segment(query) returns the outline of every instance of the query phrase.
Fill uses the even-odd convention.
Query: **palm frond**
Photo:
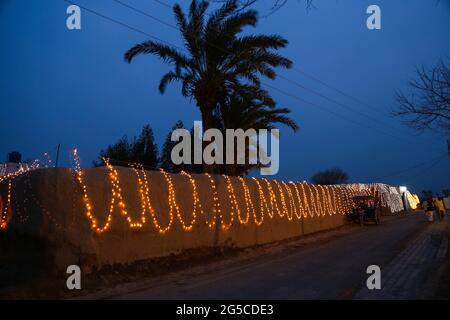
[[[152,41],[147,41],[136,45],[130,49],[125,53],[125,59],[129,64],[137,55],[144,54],[152,54],[156,55],[164,61],[171,63],[177,66],[189,67],[190,63],[189,58],[187,57],[176,49],[167,45],[166,45]]]

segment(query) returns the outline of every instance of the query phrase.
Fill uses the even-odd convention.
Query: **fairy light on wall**
[[[313,188],[315,192],[316,198],[316,203],[318,207],[319,211],[319,216],[323,216],[322,217],[326,215],[326,211],[325,204],[326,206],[325,199],[322,199],[321,191],[322,186],[320,185],[313,185]]]
[[[192,187],[193,208],[192,213],[192,223],[190,224],[194,225],[196,221],[199,212],[202,216],[203,214],[203,210],[202,210],[200,198],[198,194],[195,179],[193,179],[192,175],[182,170],[180,174],[187,177]]]
[[[244,193],[244,199],[246,206],[246,213],[247,211],[246,219],[241,219],[239,216],[239,219],[240,223],[245,225],[249,222],[250,216],[254,216],[255,214],[255,210],[253,204],[253,202],[250,195],[249,189],[243,177],[238,177],[241,183]]]
[[[211,185],[213,197],[213,215],[212,219],[206,224],[211,228],[214,227],[216,223],[217,218],[220,222],[220,226],[223,231],[228,230],[231,226],[233,222],[234,219],[233,212],[230,213],[230,219],[229,223],[225,223],[224,220],[218,194],[217,188],[214,180],[210,174],[205,172],[205,176],[209,179]]]
[[[308,211],[311,218],[312,217],[313,211],[311,208],[311,207],[306,195],[305,185],[304,183],[300,183],[300,187],[303,201],[302,203],[304,208],[304,214],[305,212],[304,218],[307,218],[308,216]]]
[[[283,190],[283,186],[286,193],[287,191],[287,196],[286,207],[288,202],[289,204],[289,208],[287,212],[289,212],[288,219],[290,221],[293,219],[294,215],[297,216],[297,210],[293,201],[292,194],[289,188],[285,182],[282,181],[279,183],[282,190]],[[286,196],[285,199],[286,201]]]
[[[220,229],[225,231],[231,228],[236,222],[240,225],[247,225],[251,218],[256,226],[262,226],[266,218],[273,219],[276,215],[290,222],[305,218],[321,217],[346,214],[355,206],[352,199],[357,194],[380,195],[381,201],[398,206],[394,187],[379,184],[326,186],[254,178],[248,179],[223,175],[214,177],[207,173],[203,175],[209,183],[201,190],[210,196],[207,201],[212,201],[212,212],[205,215],[204,208],[199,192],[197,177],[185,172],[179,174],[187,179],[176,180],[177,188],[190,191],[185,208],[179,205],[175,188],[175,176],[163,170],[151,174],[156,176],[160,175],[167,186],[167,206],[162,214],[167,214],[166,222],[162,223],[151,198],[157,192],[151,188],[148,173],[141,164],[129,164],[137,180],[137,193],[139,203],[137,215],[131,215],[128,209],[120,182],[118,169],[110,164],[109,159],[104,159],[106,167],[111,196],[107,211],[101,223],[97,215],[94,215],[94,207],[89,192],[76,148],[73,152],[75,168],[74,180],[80,188],[83,208],[92,230],[99,235],[111,228],[116,213],[124,219],[130,229],[142,229],[149,221],[159,234],[165,234],[177,226],[187,232],[192,230],[200,223],[206,223],[210,229],[219,224]],[[0,183],[8,179],[5,197],[0,199],[0,229],[6,229],[9,214],[12,214],[11,203],[14,189],[13,178],[28,171],[39,167],[39,163],[21,167],[17,173],[0,178]],[[223,182],[225,192],[219,197],[218,186]],[[412,203],[418,200],[412,195],[407,198]],[[40,207],[43,212],[51,219],[51,213]],[[18,210],[20,221],[27,221]],[[228,201],[228,206],[222,207],[221,201]]]
[[[307,185],[307,187],[309,190],[309,194],[311,201],[311,202],[313,209],[313,215],[311,216],[320,216],[319,210],[316,199],[315,186],[311,185]]]
[[[172,179],[169,174],[162,169],[160,169],[165,179],[168,186],[169,192],[168,198],[169,200],[169,215],[173,215],[174,210],[175,212],[179,222],[180,222],[182,228],[186,231],[191,231],[195,223],[196,219],[196,213],[194,210],[192,213],[192,217],[191,222],[190,224],[186,224],[186,223],[181,215],[181,211],[179,206],[177,203],[175,190]],[[195,199],[194,202],[198,202]]]
[[[289,216],[286,203],[285,201],[285,197],[281,187],[278,181],[274,180],[273,181],[274,183],[280,196],[280,197],[282,208],[283,213],[282,216],[286,216],[289,221],[293,220],[292,219],[292,216]]]
[[[152,205],[151,206],[150,191],[150,186],[148,182],[146,173],[142,165],[140,165],[140,169],[142,173],[143,179],[144,180],[141,180],[142,185],[140,186],[143,188],[144,194],[144,198],[146,206],[151,215],[153,224],[154,226],[160,234],[164,234],[168,232],[170,229],[172,225],[173,221],[173,216],[172,211],[169,210],[169,219],[168,224],[164,227],[161,226],[157,218],[156,213]]]
[[[272,219],[274,215],[274,212],[269,208],[268,201],[264,193],[263,189],[259,180],[253,177],[253,180],[257,186],[260,199],[260,208],[261,216],[264,217],[264,212],[266,212],[268,216],[268,217]],[[262,221],[263,217],[261,220]]]
[[[280,210],[279,209],[275,195],[275,194],[271,185],[270,181],[264,178],[263,177],[263,182],[264,180],[266,184],[269,192],[270,203],[272,212],[272,216],[270,217],[273,217],[275,212],[282,218],[284,215],[284,213]]]
[[[292,217],[292,214],[296,216],[297,220],[301,218],[300,210],[295,204],[295,199],[292,193],[292,191],[288,184],[286,182],[282,182],[283,185],[287,191],[291,210],[292,210],[291,215]]]
[[[6,202],[2,207],[3,207],[2,213],[0,218],[0,229],[5,230],[7,226],[8,212],[10,209],[11,211],[11,194],[12,184],[12,180],[11,178],[8,182],[8,188]],[[2,204],[1,202],[0,200],[0,204]]]
[[[323,207],[324,211],[323,210],[323,215],[325,215],[327,214],[331,216],[332,214],[332,212],[330,204],[330,199],[329,199],[326,186],[319,185],[319,189],[321,194],[321,203],[323,203]]]
[[[317,210],[315,202],[313,195],[312,188],[307,184],[302,184],[307,192],[304,193],[304,198],[306,203],[310,204],[309,208],[312,210],[309,210],[310,214],[311,219],[312,218],[317,214]]]
[[[140,166],[137,164],[131,166],[132,169],[136,175],[137,179],[138,179],[139,193],[141,200],[141,227],[146,224],[147,221],[146,216],[146,206],[147,202],[146,197],[146,190],[139,172]],[[142,167],[143,176],[145,176],[145,172]],[[149,202],[149,206],[151,207],[151,205]]]
[[[234,219],[234,213],[235,213],[238,218],[239,222],[243,221],[241,217],[241,211],[237,201],[236,198],[234,190],[230,177],[225,175],[221,175],[225,180],[227,184],[227,190],[229,199],[231,204],[232,210],[236,210],[234,211],[236,212],[231,212],[231,216],[232,222]]]
[[[306,206],[302,203],[302,199],[300,195],[299,188],[298,188],[296,183],[292,182],[289,183],[294,187],[294,188],[297,200],[299,207],[299,211],[300,217],[303,216],[303,218],[307,218],[307,213]],[[302,185],[303,184],[299,183],[300,187],[302,187]]]
[[[99,227],[98,224],[98,220],[94,216],[92,212],[93,207],[89,198],[86,184],[84,184],[83,175],[77,150],[75,149],[73,153],[76,169],[76,176],[78,181],[82,188],[83,194],[83,200],[87,217],[91,224],[91,229],[100,234],[104,232],[110,228],[112,220],[112,215],[116,206],[116,202],[122,215],[126,218],[130,228],[135,228],[142,227],[143,223],[133,223],[126,210],[126,206],[123,200],[117,171],[109,163],[107,159],[104,159],[108,172],[109,178],[111,185],[111,192],[112,196],[106,220],[103,226]]]
[[[329,187],[327,186],[323,186],[324,195],[326,200],[326,202],[327,212],[329,216],[332,216],[334,211],[332,207],[332,203],[331,196],[329,191]]]
[[[340,204],[339,194],[337,193],[336,186],[332,185],[330,188],[331,200],[333,208],[333,215],[339,214],[341,213]]]
[[[264,209],[265,209],[269,217],[274,216],[270,214],[270,210],[267,204],[267,200],[266,199],[262,188],[259,182],[256,178],[252,178],[256,185],[257,185],[259,197],[260,211],[260,218],[259,220],[257,219],[255,210],[253,210],[255,224],[258,226],[262,225],[262,224],[264,220]]]
[[[0,184],[4,181],[8,181],[8,185],[7,190],[5,203],[4,204],[0,195],[0,230],[6,230],[8,223],[8,211],[12,215],[11,197],[12,195],[12,184],[14,179],[31,171],[40,168],[40,163],[35,159],[30,165],[26,164],[27,165],[20,165],[19,169],[15,172],[0,176]],[[21,217],[21,221],[23,220]]]

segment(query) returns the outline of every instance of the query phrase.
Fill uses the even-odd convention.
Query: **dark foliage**
[[[145,125],[143,128],[139,137],[135,137],[132,142],[129,142],[127,136],[123,136],[119,141],[112,145],[110,145],[105,149],[100,151],[99,157],[98,161],[94,161],[94,166],[103,166],[104,164],[103,158],[109,159],[109,161],[112,165],[121,166],[128,166],[134,163],[140,163],[148,170],[154,170],[158,168],[158,153],[157,146],[154,140],[153,130],[149,125]]]
[[[339,168],[334,168],[319,172],[312,176],[310,180],[313,184],[327,185],[344,184],[348,182],[349,177],[347,173],[341,169]]]

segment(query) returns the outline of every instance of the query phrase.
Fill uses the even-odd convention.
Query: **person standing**
[[[443,221],[445,214],[445,207],[443,202],[443,198],[441,197],[439,197],[434,200],[434,205],[438,214],[439,220],[442,221]]]
[[[433,222],[434,220],[434,213],[435,209],[434,205],[433,200],[432,198],[428,198],[426,202],[424,207],[425,207],[426,214],[429,222]]]

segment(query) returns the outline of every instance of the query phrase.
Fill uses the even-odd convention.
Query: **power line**
[[[156,2],[171,9],[172,9],[172,6],[160,0],[153,0]]]
[[[293,80],[279,74],[278,77],[287,81],[297,86],[298,87],[310,92],[327,100],[338,105],[343,108],[350,110],[368,119],[376,122],[386,127],[396,130],[397,129],[388,124],[378,119],[349,106],[339,102],[313,89],[307,87]],[[119,0],[112,0],[121,5],[141,14],[147,17],[163,24],[179,31],[181,30],[176,26],[166,22],[143,11],[130,5],[126,4]],[[389,136],[396,138],[394,139],[406,140],[411,141],[411,140],[391,134],[389,132]],[[171,6],[159,0],[153,0],[165,6],[166,7],[171,8]],[[224,49],[214,45],[210,45],[213,47],[222,51],[222,52],[229,53]],[[368,125],[359,124],[365,127]],[[306,103],[311,104],[304,100],[302,100]],[[380,132],[382,131],[377,129],[375,130]],[[340,117],[344,119],[346,118]],[[355,123],[354,121],[351,122]]]
[[[148,14],[148,13],[130,5],[119,0],[112,0],[119,4],[129,9],[139,13],[160,23],[164,25],[179,31],[179,29],[178,27],[167,22],[152,15]],[[157,3],[161,3],[163,2],[159,2]]]
[[[305,90],[310,92],[346,109],[351,110],[371,120],[379,123],[394,130],[398,129],[387,123],[360,111],[352,107],[335,100],[313,89],[307,87],[295,81],[280,75],[277,76]],[[355,101],[359,104],[368,107],[371,111],[376,110],[375,108],[361,100],[351,95],[344,92],[333,86],[328,84],[321,80],[316,77],[309,74],[304,71],[294,67],[291,69],[315,81],[320,83],[325,86],[332,89],[345,96]],[[147,15],[146,13],[142,13],[142,11],[129,5],[125,5],[119,0],[113,0],[118,2],[131,9],[141,13]],[[172,8],[172,6],[160,0],[153,0],[156,2],[168,8]],[[177,27],[166,22],[164,24],[176,29],[179,30]],[[212,14],[207,14],[210,16]],[[377,112],[380,114],[382,112]]]
[[[365,106],[366,107],[372,111],[375,112],[376,108],[360,99],[341,90],[336,87],[329,84],[322,80],[321,80],[317,77],[305,72],[305,71],[294,67],[291,69],[301,74],[310,79],[319,83],[328,88],[333,90],[350,99],[361,105]],[[381,112],[377,112],[377,113],[382,114]]]
[[[373,107],[373,106],[366,102],[350,94],[345,92],[334,86],[329,84],[315,76],[306,72],[305,71],[295,67],[292,67],[292,69],[300,74],[302,74],[306,77],[323,85],[324,86],[329,88],[354,101],[361,105],[365,106],[373,112],[377,109]],[[156,2],[168,8],[172,9],[172,6],[160,0],[153,0]],[[382,114],[381,112],[377,112],[377,113]]]
[[[310,92],[317,96],[319,96],[327,100],[348,110],[355,112],[368,119],[376,122],[386,127],[396,130],[394,127],[378,119],[360,111],[355,108],[349,106],[327,96],[313,89],[307,87],[301,84],[296,81],[289,79],[281,75],[279,75],[279,77],[297,86],[298,87]]]
[[[421,167],[425,165],[425,166],[437,160],[441,160],[445,155],[439,154],[439,155],[434,157],[430,160],[424,161],[416,164],[412,166],[402,170],[393,172],[387,175],[382,176],[377,179],[384,179],[393,177],[398,176],[411,171],[412,170]]]
[[[177,48],[181,50],[185,50],[185,49],[179,46],[173,44],[160,38],[159,38],[139,29],[131,26],[125,23],[115,19],[107,16],[98,12],[81,5],[69,0],[62,0],[70,4],[76,5],[86,11],[97,16],[114,23],[131,30],[149,37],[156,40],[167,44]]]
[[[401,139],[401,138],[386,132],[380,130],[375,127],[369,126],[366,124],[364,124],[342,115],[334,111],[317,104],[304,99],[293,94],[291,94],[283,90],[263,82],[260,82],[265,86],[281,93],[292,98],[320,109],[321,110],[332,114],[335,116],[352,123],[367,129],[368,128],[395,139]]]
[[[408,175],[406,179],[405,177],[404,180],[412,180],[416,179],[426,173],[428,173],[428,172],[442,161],[446,155],[443,155],[433,161],[431,165],[426,167],[426,168],[418,172],[413,172],[412,174],[414,175]]]
[[[168,44],[181,50],[185,52],[185,49],[169,42],[161,39],[141,30],[131,26],[118,20],[111,18],[105,15],[91,9],[85,7],[81,5],[76,4],[79,7],[91,13],[104,19],[112,22],[127,28],[133,31],[140,33],[149,37]],[[353,123],[359,125],[361,125],[366,128],[367,126],[351,119],[344,117],[338,113],[334,112],[334,111],[322,108],[320,105],[313,103],[284,91],[274,86],[263,83],[263,85],[278,91],[283,94],[290,97],[314,106],[317,107],[345,120]],[[421,163],[400,172],[397,172],[393,175],[397,175],[423,165],[425,163]],[[433,158],[432,161],[438,161],[432,164],[432,168],[436,165],[442,160],[445,155],[440,155],[437,159]],[[388,135],[392,137],[397,138],[396,137],[381,131],[378,132]],[[66,2],[71,4],[75,4],[69,0],[63,0]],[[390,175],[379,178],[384,179]],[[425,162],[427,165],[430,161]],[[119,0],[115,0],[116,2],[120,2]],[[373,128],[371,129],[378,130]]]
[[[95,15],[129,29],[136,32],[140,33],[158,41],[162,42],[177,48],[185,52],[185,49],[179,46],[173,44],[167,41],[161,39],[141,30],[131,26],[118,20],[114,19],[93,10],[77,4],[81,8]],[[291,94],[284,91],[269,84],[261,83],[265,86],[273,89],[285,95],[311,105],[315,106],[347,121],[349,121],[356,125],[360,125],[366,128],[368,126],[355,121],[355,120],[344,117],[338,113],[324,108],[317,104],[308,101],[304,99]],[[179,30],[178,28],[163,21],[144,12],[140,10],[130,6],[123,3],[119,0],[113,0],[127,7],[132,8],[138,12],[168,26]],[[436,166],[442,160],[445,155],[440,155],[440,156],[431,160],[432,164],[431,166],[426,168],[426,172],[427,171]],[[430,161],[427,161],[406,169],[399,172],[395,172],[394,175],[397,175],[410,170],[417,167],[430,163]],[[398,139],[399,138],[378,130],[374,128],[368,127],[378,131],[383,134],[385,134]],[[285,77],[281,77],[294,83],[296,82]],[[76,4],[68,0],[63,0],[66,2],[72,4]],[[382,179],[393,175],[390,175],[379,178]],[[154,0],[157,2],[162,4],[162,1]],[[418,176],[422,173],[416,174],[415,172],[415,176]],[[347,95],[343,92],[339,92],[345,95]],[[115,159],[116,162],[120,160]],[[171,7],[168,4],[167,7]],[[294,69],[298,71],[300,70]],[[347,96],[351,97],[350,95]]]

